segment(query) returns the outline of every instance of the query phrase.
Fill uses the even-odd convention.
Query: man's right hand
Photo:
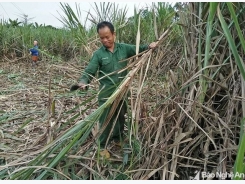
[[[79,89],[82,90],[86,90],[88,86],[88,85],[82,82],[80,82],[79,84],[78,82]]]

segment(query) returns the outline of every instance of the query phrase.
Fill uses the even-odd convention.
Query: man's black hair
[[[99,33],[99,29],[106,27],[108,27],[113,35],[114,31],[114,27],[112,23],[105,21],[103,21],[97,24],[97,33]]]

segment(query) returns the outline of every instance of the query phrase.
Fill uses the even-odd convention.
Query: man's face
[[[111,33],[110,29],[108,27],[104,27],[104,28],[99,29],[98,33],[100,38],[101,43],[108,49],[112,48],[114,45],[115,33]]]

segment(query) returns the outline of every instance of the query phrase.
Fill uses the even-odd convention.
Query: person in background
[[[30,53],[32,56],[32,66],[36,66],[37,64],[39,54],[38,47],[38,42],[35,40],[33,43],[34,47],[33,45],[33,48],[29,49]]]
[[[79,81],[78,85],[80,90],[85,90],[92,79],[96,74],[98,69],[98,79],[108,74],[108,76],[103,78],[99,81],[100,83],[100,93],[98,94],[98,98],[99,106],[103,105],[116,89],[121,82],[127,74],[127,71],[119,73],[115,72],[124,68],[127,66],[127,60],[123,62],[118,62],[121,60],[127,59],[135,55],[136,55],[136,45],[127,44],[123,43],[115,43],[116,34],[114,30],[114,26],[110,22],[104,21],[97,24],[97,32],[99,37],[102,44],[101,48],[95,51],[88,65],[85,69]],[[118,144],[123,137],[124,126],[125,122],[125,115],[127,111],[127,106],[125,101],[121,101],[118,106],[113,116],[108,125],[99,138],[101,149],[105,148],[105,144],[108,137],[112,128],[113,122],[118,114],[119,114],[118,118],[114,127],[111,138]],[[105,122],[105,121],[111,108],[111,107],[105,109],[99,120],[100,129]],[[149,45],[141,45],[139,48],[139,52],[142,52],[148,49],[152,49],[156,47],[156,43],[154,42]],[[113,74],[109,74],[113,72]]]

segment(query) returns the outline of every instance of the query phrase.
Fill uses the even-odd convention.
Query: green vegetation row
[[[72,10],[68,3],[61,4],[60,5],[65,16],[61,15],[57,20],[63,22],[63,28],[55,28],[49,25],[48,26],[29,23],[26,17],[23,22],[16,20],[0,21],[0,59],[6,57],[11,59],[17,57],[25,57],[29,53],[27,49],[32,48],[33,40],[38,40],[41,53],[41,57],[57,60],[67,61],[76,58],[88,60],[94,50],[100,44],[96,32],[96,25],[99,21],[106,20],[111,21],[115,25],[118,41],[128,43],[135,44],[136,42],[137,27],[138,17],[142,17],[141,22],[141,29],[145,30],[141,34],[141,44],[149,43],[156,40],[161,33],[169,27],[175,17],[175,13],[174,8],[167,3],[157,3],[152,5],[156,8],[143,7],[141,11],[135,8],[135,15],[131,17],[126,17],[127,11],[127,7],[120,9],[116,3],[106,3],[94,4],[94,9],[98,15],[95,16],[88,13],[85,23],[79,21],[85,17],[81,17],[81,11],[78,5],[76,10]],[[156,18],[156,22],[152,21]],[[90,22],[89,27],[88,22]]]

